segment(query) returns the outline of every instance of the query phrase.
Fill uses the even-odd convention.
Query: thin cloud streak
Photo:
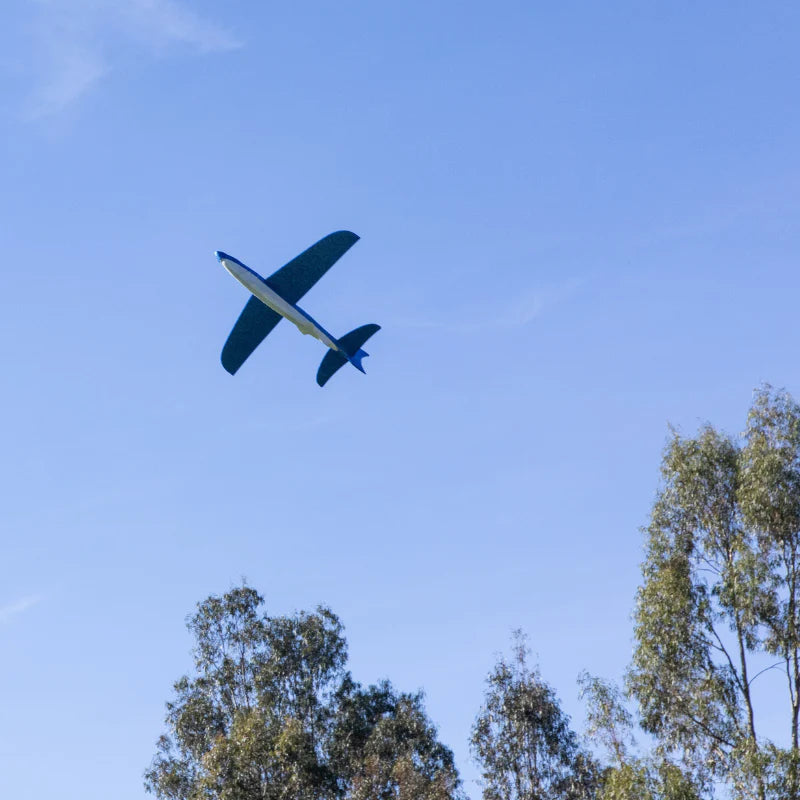
[[[0,624],[3,624],[27,610],[40,602],[41,597],[37,595],[25,597],[13,603],[0,607]]]
[[[469,312],[462,314],[471,321],[456,322],[446,319],[437,320],[409,319],[394,320],[391,324],[395,327],[441,330],[456,333],[468,333],[492,330],[514,329],[523,327],[531,323],[546,309],[562,301],[579,289],[584,282],[580,279],[572,279],[562,284],[551,288],[533,289],[520,295],[510,304],[499,310],[495,317],[489,317],[484,310],[480,315]]]
[[[59,114],[82,98],[115,68],[115,44],[132,45],[154,56],[180,46],[201,54],[224,52],[240,48],[243,44],[228,31],[203,18],[176,0],[72,0],[68,4],[57,0],[36,0],[31,53],[35,56],[36,87],[28,103],[27,116],[33,120]]]
[[[173,0],[125,0],[116,4],[121,28],[148,47],[164,47],[174,43],[186,44],[205,54],[237,49],[243,44],[229,32],[202,18],[188,8]]]

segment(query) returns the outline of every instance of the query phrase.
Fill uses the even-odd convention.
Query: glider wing
[[[266,279],[265,283],[285,300],[294,306],[360,237],[350,231],[338,231],[324,237]],[[223,366],[230,374],[234,374],[283,317],[254,296],[249,299],[223,347],[221,358]]]
[[[359,237],[354,233],[347,231],[338,231],[323,238],[271,275],[265,282],[282,297],[292,304],[296,304],[334,264],[358,241]]]
[[[223,348],[221,356],[222,365],[230,374],[234,374],[255,349],[272,330],[282,318],[279,314],[271,309],[255,296],[251,296],[233,328]]]

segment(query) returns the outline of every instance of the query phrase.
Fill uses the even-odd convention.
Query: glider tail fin
[[[376,324],[366,324],[342,336],[338,341],[339,351],[329,350],[321,362],[317,375],[317,382],[321,387],[348,361],[358,370],[365,373],[362,363],[363,358],[369,354],[360,347],[381,328]]]
[[[362,363],[363,358],[369,355],[367,352],[360,348],[359,348],[357,352],[353,354],[348,359],[353,366],[357,369],[363,373],[365,373]]]

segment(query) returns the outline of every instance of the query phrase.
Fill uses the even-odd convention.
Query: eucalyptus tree
[[[397,695],[387,681],[362,691],[345,683],[339,704],[337,725],[332,736],[332,761],[348,786],[347,800],[449,800],[463,798],[451,751],[437,740],[435,729],[424,713],[421,693]]]
[[[734,439],[706,424],[695,437],[672,436],[663,453],[661,484],[646,533],[646,551],[635,616],[635,649],[627,684],[640,709],[643,727],[657,739],[660,752],[675,755],[705,787],[723,784],[734,798],[800,798],[798,715],[800,708],[800,407],[789,394],[765,387],[756,392],[743,435]],[[759,730],[756,682],[770,680],[778,671],[783,674],[785,740],[780,747]]]
[[[596,797],[599,784],[598,766],[589,754],[582,749],[577,736],[570,727],[569,718],[562,710],[553,690],[527,662],[528,652],[522,633],[516,632],[512,659],[500,658],[488,677],[485,702],[472,729],[471,742],[472,752],[482,771],[484,800],[589,800]]]
[[[438,741],[435,730],[425,714],[421,695],[396,693],[388,682],[363,689],[346,670],[347,648],[341,623],[331,610],[322,606],[310,613],[271,617],[262,612],[263,600],[254,589],[244,586],[200,603],[188,626],[195,639],[193,675],[180,678],[175,684],[175,698],[167,703],[166,733],[159,738],[157,753],[145,775],[145,788],[163,800],[386,800],[455,800],[462,796],[451,751]]]
[[[700,788],[683,769],[662,754],[640,753],[634,733],[638,722],[627,706],[628,699],[620,687],[584,672],[579,679],[582,697],[587,704],[587,737],[597,747],[605,751],[607,760],[601,771],[598,800],[700,800]]]

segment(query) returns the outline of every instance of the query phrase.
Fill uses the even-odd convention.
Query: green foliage
[[[347,800],[447,800],[461,796],[452,752],[437,740],[436,731],[424,713],[421,693],[396,695],[387,681],[363,690],[347,678],[339,693],[337,722],[331,736],[331,761],[350,788]]]
[[[594,742],[604,747],[615,765],[621,766],[628,760],[630,748],[636,744],[633,734],[634,721],[631,713],[625,708],[623,695],[619,688],[612,684],[584,671],[579,677],[579,684],[581,688],[581,696],[587,703],[587,736]]]
[[[527,649],[519,631],[516,635],[514,658],[511,662],[501,658],[489,676],[485,703],[473,727],[471,743],[474,756],[482,768],[484,800],[586,800],[595,796],[599,778],[598,769],[593,759],[580,748],[576,734],[569,728],[569,719],[562,711],[553,690],[541,678],[538,672],[527,666]]]
[[[641,757],[634,753],[636,742],[633,735],[634,723],[633,715],[625,708],[625,697],[619,688],[596,677],[583,673],[579,680],[582,688],[582,697],[587,701],[587,735],[594,742],[602,746],[607,752],[611,762],[602,772],[598,800],[699,800],[699,791],[693,780],[680,768],[661,755]]]
[[[163,800],[412,800],[456,800],[461,794],[451,752],[436,739],[436,732],[424,712],[421,695],[397,694],[388,682],[362,689],[346,671],[347,649],[339,619],[326,607],[288,617],[269,617],[261,612],[262,598],[246,585],[200,603],[188,626],[195,639],[195,676],[181,678],[175,685],[175,698],[167,704],[167,733],[159,739],[157,753],[145,777],[145,788]]]
[[[635,618],[635,651],[627,685],[640,706],[643,727],[657,738],[660,754],[675,754],[699,785],[727,784],[736,798],[800,797],[800,784],[797,760],[800,683],[800,629],[798,611],[800,584],[800,407],[786,394],[766,387],[757,392],[742,440],[735,440],[706,425],[695,438],[672,437],[665,450],[662,465],[663,482],[652,511]],[[792,745],[785,753],[758,735],[752,683],[762,673],[752,667],[754,657],[770,654],[788,677],[786,718]]]
[[[621,765],[607,768],[603,773],[601,790],[598,795],[598,800],[650,800],[656,800],[656,795],[653,790],[651,777],[644,766],[638,763],[625,763]]]

